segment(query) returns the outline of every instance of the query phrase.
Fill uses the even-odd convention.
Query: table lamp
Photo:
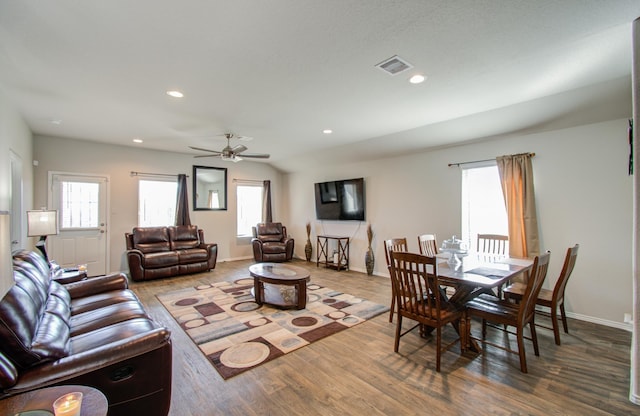
[[[9,213],[5,211],[0,211],[0,299],[2,299],[15,283],[13,275],[13,266],[11,244],[11,225]]]
[[[42,253],[45,260],[50,264],[46,250],[46,239],[48,235],[58,235],[58,219],[57,210],[47,210],[43,209],[41,210],[37,210],[27,211],[27,219],[28,237],[40,236],[40,240],[35,245]]]

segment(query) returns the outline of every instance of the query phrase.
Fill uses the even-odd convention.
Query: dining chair
[[[569,334],[564,302],[566,285],[575,265],[577,259],[579,244],[567,249],[563,267],[554,287],[552,290],[542,288],[536,300],[537,305],[549,308],[549,313],[552,323],[552,329],[539,324],[535,325],[545,328],[553,330],[556,345],[561,345],[559,326],[558,320],[562,321],[564,332]],[[512,299],[520,303],[526,289],[526,285],[518,282],[506,287],[503,292],[505,299]],[[558,308],[560,311],[560,317],[557,316]]]
[[[482,254],[493,255],[501,255],[503,256],[508,255],[508,241],[509,239],[507,235],[491,234],[477,234],[477,252]],[[503,290],[503,286],[507,285],[511,282],[506,282],[505,285],[496,286],[497,296],[501,299],[503,296],[502,292]]]
[[[389,269],[391,265],[391,260],[390,253],[394,251],[406,252],[408,251],[407,238],[392,238],[384,241],[385,257],[387,264]],[[395,296],[393,292],[393,284],[392,286],[392,295],[390,311],[389,322],[393,322],[393,316],[395,312]]]
[[[442,329],[446,324],[458,321],[462,318],[464,312],[447,303],[441,296],[437,274],[437,258],[413,253],[391,251],[391,258],[390,273],[397,306],[397,323],[394,347],[394,351],[398,352],[400,338],[419,326],[422,335],[426,326],[436,330],[436,371],[439,373],[442,353],[461,340],[460,336],[442,348]],[[403,316],[418,323],[402,333],[402,324]],[[465,343],[460,342],[461,350]]]
[[[438,254],[437,240],[435,234],[423,234],[418,236],[418,242],[420,254],[432,257]]]
[[[551,252],[547,252],[535,257],[525,291],[519,304],[515,304],[510,301],[483,294],[467,303],[466,316],[468,332],[467,339],[472,339],[504,350],[519,355],[521,372],[527,373],[524,339],[530,339],[533,343],[535,355],[539,357],[539,351],[535,326],[535,312],[536,300],[546,277]],[[486,340],[486,333],[487,321],[498,325],[496,329],[504,331],[508,334],[514,334],[517,338],[518,351],[514,351],[507,346],[496,344]],[[470,321],[473,316],[482,319],[482,340],[471,336]],[[524,328],[529,325],[531,337],[524,337]],[[509,325],[516,328],[516,334],[508,330]]]
[[[508,254],[508,250],[507,252],[509,237],[505,235],[491,234],[477,234],[477,252],[485,254],[506,255]]]

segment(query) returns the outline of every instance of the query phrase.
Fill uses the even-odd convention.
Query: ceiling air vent
[[[403,59],[396,55],[376,65],[380,69],[391,75],[396,75],[413,67],[412,65]]]

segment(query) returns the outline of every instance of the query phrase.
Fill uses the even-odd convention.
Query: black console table
[[[340,236],[318,235],[317,238],[317,268],[322,263],[326,267],[333,268],[339,271],[342,270],[349,270],[349,237]],[[336,241],[337,249],[337,259],[334,259],[333,253],[329,253],[330,244],[329,243],[331,240]]]

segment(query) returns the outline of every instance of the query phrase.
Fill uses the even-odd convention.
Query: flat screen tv
[[[365,199],[364,178],[352,179],[315,183],[315,198],[316,216],[318,220],[344,220],[365,221]]]

